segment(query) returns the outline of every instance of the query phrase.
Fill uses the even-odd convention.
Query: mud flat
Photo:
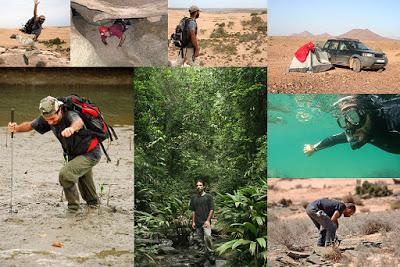
[[[266,28],[267,14],[261,14],[261,10],[256,11],[242,10],[238,10],[234,11],[230,10],[212,11],[205,10],[200,13],[199,19],[197,19],[198,29],[198,38],[200,46],[200,65],[205,66],[265,66],[267,57],[267,41]],[[175,30],[175,27],[184,16],[189,16],[188,11],[184,10],[168,9],[168,39]],[[168,53],[168,58],[170,62],[177,58],[179,51],[173,44],[169,44]],[[222,23],[224,32],[220,31],[215,37],[211,37],[212,32],[218,29]],[[252,13],[257,13],[257,16],[251,16]]]
[[[315,43],[319,42],[323,44],[327,39],[303,38],[276,36],[268,37],[268,89],[269,93],[378,93],[398,93],[400,80],[400,40],[360,40],[372,49],[385,52],[389,61],[385,71],[381,72],[364,70],[359,73],[353,72],[351,69],[343,67],[336,67],[335,69],[320,73],[289,73],[288,69],[295,52],[302,45],[311,41]]]
[[[10,191],[10,175],[11,149],[10,136],[6,139],[5,128],[0,128],[0,184],[2,191],[0,199],[0,260],[3,266],[133,266],[133,126],[128,126],[114,128],[120,138],[109,145],[108,152],[112,159],[112,163],[106,163],[104,155],[99,164],[94,167],[94,178],[98,193],[101,197],[101,209],[89,209],[82,203],[83,215],[74,217],[62,218],[66,208],[66,201],[61,202],[61,187],[58,182],[58,172],[63,164],[61,145],[51,132],[44,135],[34,132],[16,134],[13,141],[14,155],[14,206],[19,213],[9,213]],[[112,184],[109,199],[109,206],[106,205],[109,186],[104,185],[101,191],[101,184]],[[55,241],[63,244],[62,248],[52,246]]]

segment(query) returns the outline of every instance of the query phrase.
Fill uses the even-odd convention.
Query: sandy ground
[[[377,93],[377,89],[381,93],[399,93],[398,85],[400,81],[400,40],[371,41],[365,40],[361,41],[374,50],[381,50],[386,53],[389,61],[385,71],[381,72],[363,70],[359,73],[355,73],[351,69],[342,67],[336,67],[335,69],[320,73],[289,73],[288,70],[295,52],[300,46],[310,41],[316,42],[319,41],[323,43],[327,40],[313,40],[309,38],[277,37],[268,37],[268,89],[270,93],[369,93]]]
[[[390,209],[390,203],[399,199],[400,185],[395,185],[392,179],[367,179],[370,182],[385,181],[388,185],[389,189],[393,190],[394,195],[380,198],[362,199],[363,206],[358,205],[356,214],[349,218],[339,218],[338,236],[342,241],[338,248],[342,259],[337,261],[327,260],[324,255],[328,254],[330,250],[326,248],[319,248],[314,245],[318,237],[318,232],[306,214],[302,204],[322,197],[335,198],[342,198],[350,193],[354,194],[357,179],[269,179],[268,204],[268,249],[268,258],[269,266],[364,266],[368,263],[372,266],[398,266],[399,262],[398,256],[398,230],[397,223],[400,218],[400,211]],[[373,234],[363,234],[361,228],[372,221],[384,223],[391,227],[387,232],[381,230]],[[290,199],[293,203],[287,207],[273,204],[282,199]],[[285,236],[281,240],[280,236]],[[366,179],[358,179],[362,181]]]
[[[61,146],[52,133],[41,135],[35,132],[16,134],[13,145],[14,149],[14,205],[19,213],[9,213],[10,189],[10,177],[11,145],[9,136],[6,147],[5,129],[1,127],[0,172],[0,184],[1,188],[0,201],[0,258],[1,266],[133,266],[133,158],[132,127],[119,127],[115,129],[120,139],[113,142],[107,151],[113,161],[107,164],[104,155],[98,165],[94,166],[94,175],[98,193],[100,193],[99,185],[105,183],[116,184],[111,187],[109,207],[106,206],[108,186],[104,186],[101,199],[102,204],[100,209],[89,209],[83,205],[83,215],[74,217],[61,218],[65,213],[66,201],[60,203],[61,193],[61,188],[58,182],[58,172],[63,163]],[[53,242],[62,242],[63,248],[52,247]]]
[[[240,43],[238,37],[218,38],[211,38],[210,36],[214,29],[218,28],[217,24],[225,23],[225,29],[227,33],[232,34],[238,33],[242,34],[247,33],[257,33],[256,29],[252,29],[242,26],[241,21],[247,21],[251,19],[250,12],[238,12],[216,13],[204,12],[200,12],[200,16],[197,20],[198,26],[198,37],[200,44],[200,54],[199,61],[201,66],[254,66],[265,66],[267,55],[267,41],[266,34],[259,33],[257,39]],[[168,14],[168,39],[175,30],[175,27],[184,16],[189,16],[187,11],[169,9]],[[179,51],[173,44],[169,44],[168,53],[168,59],[171,61],[177,58]],[[227,50],[223,52],[215,52],[213,48],[222,46],[219,43],[233,45],[237,52],[232,52],[232,50]],[[259,15],[266,24],[267,18],[267,14]],[[234,24],[228,28],[229,23]]]
[[[39,38],[39,41],[36,45],[43,54],[33,57],[29,65],[34,67],[39,60],[45,62],[46,66],[66,66],[69,64],[70,50],[70,27],[44,27],[44,28]],[[0,66],[26,66],[23,60],[22,55],[27,47],[21,44],[14,39],[8,38],[13,34],[20,34],[25,36],[29,36],[16,29],[0,29]],[[65,44],[49,46],[40,42],[56,38],[59,37]]]

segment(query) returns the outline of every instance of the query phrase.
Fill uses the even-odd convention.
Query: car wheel
[[[361,63],[359,59],[358,58],[354,58],[353,61],[352,67],[353,71],[358,72],[362,71],[361,70]]]

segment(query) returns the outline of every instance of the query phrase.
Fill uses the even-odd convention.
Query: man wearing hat
[[[36,36],[32,39],[35,41],[37,41],[37,40],[40,35],[43,28],[42,25],[43,24],[45,20],[45,16],[43,15],[38,16],[37,13],[37,7],[39,3],[39,1],[38,0],[34,0],[34,16],[30,19],[28,21],[22,29],[20,29],[22,32],[35,35]]]
[[[82,197],[90,207],[96,207],[98,204],[98,198],[93,180],[92,168],[98,163],[101,157],[100,149],[98,143],[93,147],[92,140],[92,136],[87,132],[83,121],[78,113],[74,111],[65,109],[62,102],[53,97],[49,96],[42,99],[38,108],[42,115],[30,122],[25,122],[18,124],[14,122],[9,122],[8,127],[9,131],[14,133],[23,132],[27,132],[33,130],[43,134],[51,130],[60,142],[64,151],[65,164],[61,169],[59,173],[59,181],[64,191],[65,196],[68,202],[67,214],[75,214],[80,211],[80,203],[78,190],[76,184],[78,184],[80,193]]]
[[[196,21],[199,17],[200,11],[199,7],[194,5],[189,8],[190,18],[188,18],[187,26],[188,30],[189,38],[189,42],[186,46],[182,48],[179,54],[177,59],[169,64],[174,67],[177,66],[182,66],[185,62],[191,66],[198,66],[199,64],[197,60],[200,54],[200,49],[197,37],[198,26]]]

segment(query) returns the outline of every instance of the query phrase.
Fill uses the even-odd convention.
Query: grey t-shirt
[[[187,26],[189,30],[189,44],[187,46],[188,48],[192,48],[194,47],[192,43],[190,38],[192,30],[193,32],[194,30],[197,37],[197,23],[195,19],[189,19]]]
[[[346,207],[344,203],[332,199],[324,198],[323,199],[319,199],[309,204],[310,208],[312,208],[316,213],[318,210],[322,210],[330,217],[332,217],[335,212],[335,211],[339,211],[341,215],[346,208]]]
[[[210,211],[215,209],[214,208],[214,204],[213,197],[209,194],[207,193],[202,196],[200,196],[197,194],[193,195],[190,202],[190,209],[195,212],[195,220],[196,228],[198,228],[202,227],[205,221],[206,221]]]
[[[61,120],[57,125],[49,125],[45,119],[41,115],[32,122],[32,128],[38,132],[43,134],[51,130],[60,142],[64,151],[64,154],[68,156],[68,160],[71,160],[77,156],[82,155],[89,157],[95,160],[100,160],[101,156],[101,152],[98,144],[92,151],[87,152],[89,146],[93,138],[90,134],[89,134],[83,129],[76,132],[71,136],[67,138],[63,137],[61,134],[62,131],[70,126],[72,122],[80,118],[79,114],[74,111],[65,111]]]

